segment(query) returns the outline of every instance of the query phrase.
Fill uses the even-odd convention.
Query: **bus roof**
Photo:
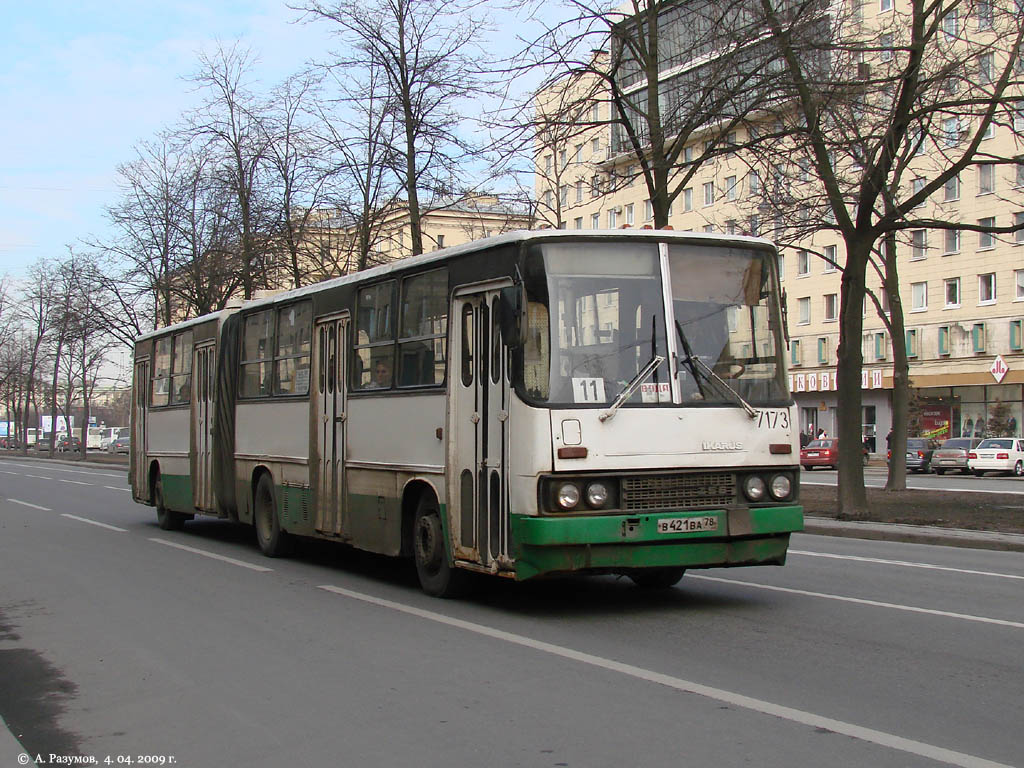
[[[653,240],[683,243],[705,242],[774,248],[774,244],[766,238],[685,231],[642,229],[610,230],[570,230],[547,229],[543,230],[518,230],[414,256],[399,259],[363,271],[350,273],[334,278],[247,301],[242,304],[148,332],[136,338],[136,343],[169,331],[176,331],[217,318],[223,319],[241,309],[251,309],[297,299],[327,289],[352,283],[374,280],[397,271],[438,262],[478,251],[526,241],[591,238]]]

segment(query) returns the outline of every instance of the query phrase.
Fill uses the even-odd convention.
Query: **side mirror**
[[[499,299],[499,324],[501,333],[506,345],[514,349],[521,347],[524,340],[524,315],[526,304],[525,289],[521,282],[501,289]]]

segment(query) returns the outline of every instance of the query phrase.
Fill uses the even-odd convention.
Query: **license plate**
[[[818,457],[819,455],[819,453],[815,452],[808,452],[807,455],[807,457]]]
[[[657,528],[658,532],[663,534],[705,531],[718,531],[718,518],[713,516],[705,516],[703,517],[697,517],[662,519],[657,522]]]

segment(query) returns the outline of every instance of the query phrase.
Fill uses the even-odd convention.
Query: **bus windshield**
[[[527,332],[523,348],[522,391],[533,401],[559,406],[608,405],[629,388],[645,366],[651,369],[623,404],[655,406],[673,404],[668,333],[677,355],[677,390],[683,406],[779,402],[787,398],[779,356],[778,306],[770,270],[770,253],[722,245],[670,245],[667,274],[662,274],[658,243],[652,242],[548,242],[532,248],[526,260]],[[673,315],[666,324],[665,307],[671,305]]]

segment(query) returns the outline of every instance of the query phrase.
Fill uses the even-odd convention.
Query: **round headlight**
[[[779,474],[772,477],[770,487],[770,492],[773,498],[780,500],[787,498],[790,494],[792,490],[792,484],[788,475],[783,474]]]
[[[748,499],[752,501],[759,501],[764,498],[766,491],[766,487],[764,481],[760,476],[754,475],[749,475],[744,482],[744,492]]]
[[[609,496],[608,488],[604,483],[598,482],[591,482],[586,489],[586,500],[589,506],[593,508],[598,508],[602,507],[607,503]]]
[[[569,483],[565,483],[559,487],[556,498],[559,506],[563,509],[570,510],[576,507],[580,500],[580,490],[575,484]]]

